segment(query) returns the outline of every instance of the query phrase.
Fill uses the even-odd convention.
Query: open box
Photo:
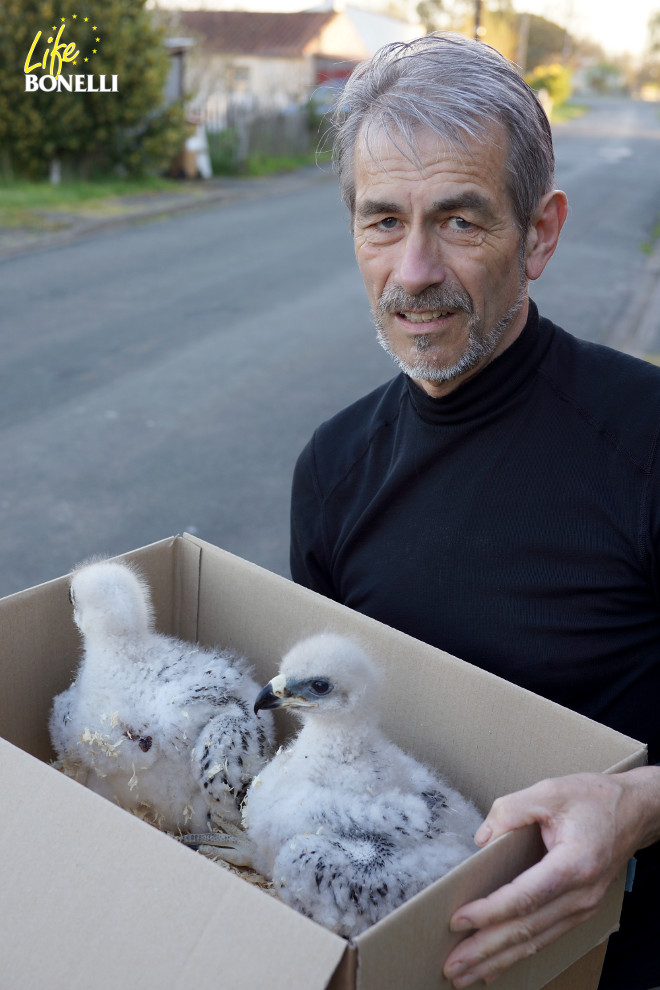
[[[498,887],[536,860],[543,852],[538,831],[532,827],[499,839],[349,943],[51,768],[47,722],[52,698],[70,683],[80,650],[68,597],[68,579],[64,577],[0,600],[0,784],[3,878],[0,888],[0,969],[3,985],[16,990],[75,988],[194,988],[198,990],[449,990],[441,975],[442,962],[459,937],[450,935],[446,922],[455,908]],[[545,777],[581,771],[622,771],[645,762],[645,746],[190,536],[171,538],[126,555],[137,563],[151,584],[159,630],[185,639],[240,648],[250,659],[262,684],[275,674],[281,656],[301,637],[326,630],[357,636],[385,669],[382,727],[400,746],[436,767],[486,812],[494,798]],[[507,990],[592,990],[597,984],[605,939],[617,926],[625,880],[622,876],[597,917],[513,969],[497,983]],[[276,717],[282,733],[293,730],[295,721],[282,712]]]

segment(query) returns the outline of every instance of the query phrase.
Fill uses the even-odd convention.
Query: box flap
[[[153,987],[164,990],[266,987],[272,990],[324,990],[344,953],[345,942],[282,905],[273,898],[207,860],[0,739],[0,840],[4,851],[0,906],[1,918],[0,969],[5,987],[26,988]]]

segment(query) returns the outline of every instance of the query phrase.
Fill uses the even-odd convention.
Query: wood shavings
[[[207,778],[210,780],[214,778],[218,774],[222,772],[227,772],[227,764],[226,759],[224,763],[217,763],[207,770]]]
[[[223,860],[217,848],[210,846],[202,846],[197,849],[198,853],[210,860],[222,868],[274,897],[277,897],[272,881],[268,880],[260,874],[250,868],[237,866]]]
[[[93,732],[88,728],[85,728],[80,736],[80,741],[89,745],[92,747],[96,746],[101,752],[110,757],[116,758],[118,749],[124,741],[123,737],[114,743],[110,743],[104,735],[97,731]]]

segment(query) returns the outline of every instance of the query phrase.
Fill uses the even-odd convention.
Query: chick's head
[[[304,640],[294,646],[283,658],[279,673],[261,691],[255,703],[255,710],[284,707],[299,710],[307,716],[326,715],[335,718],[354,715],[358,710],[363,718],[367,712],[377,713],[378,679],[374,665],[364,651],[354,642],[342,636],[325,633]]]
[[[150,594],[147,584],[129,565],[116,561],[102,560],[83,565],[74,571],[70,584],[70,598],[73,605],[73,618],[81,633],[87,638],[143,637],[153,630],[153,614]]]

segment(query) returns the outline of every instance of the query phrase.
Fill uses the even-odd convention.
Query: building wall
[[[356,29],[348,17],[343,13],[336,17],[326,26],[312,45],[308,47],[307,52],[324,56],[333,56],[343,59],[359,61],[368,58],[371,54],[365,46]]]
[[[223,129],[228,123],[227,117],[237,114],[253,116],[275,110],[280,111],[306,101],[315,84],[315,67],[313,56],[294,58],[269,58],[245,55],[225,56],[196,53],[190,57],[186,73],[187,90],[195,94],[188,103],[192,111],[200,115],[210,130]]]

